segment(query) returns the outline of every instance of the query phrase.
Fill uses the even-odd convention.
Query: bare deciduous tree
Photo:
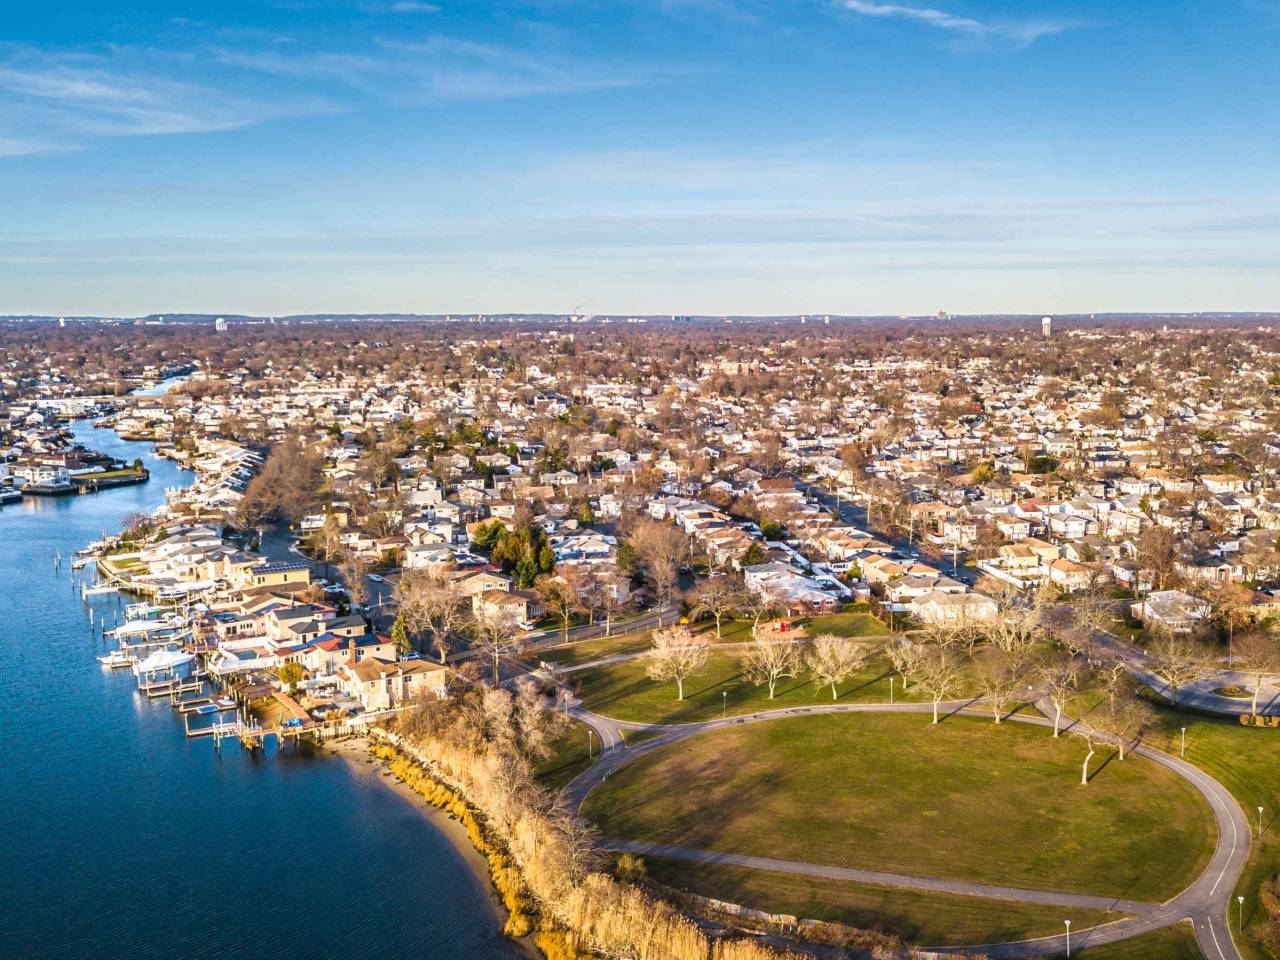
[[[1062,654],[1050,658],[1039,666],[1037,675],[1045,690],[1045,694],[1054,708],[1054,738],[1060,735],[1061,719],[1066,708],[1078,690],[1080,675],[1080,670],[1075,660],[1070,655]]]
[[[626,582],[621,576],[605,575],[596,579],[600,592],[600,606],[605,622],[605,637],[611,636],[614,620],[628,609],[630,605],[629,599],[624,599]]]
[[[562,639],[567,643],[569,631],[573,616],[582,608],[582,596],[586,588],[583,575],[580,570],[567,566],[562,572],[542,576],[535,582],[535,589],[543,607],[561,620]]]
[[[949,650],[939,647],[928,647],[916,668],[919,675],[919,685],[930,698],[933,706],[932,722],[936,725],[939,721],[939,704],[958,687],[961,677],[961,672],[955,655]]]
[[[544,760],[551,755],[553,742],[567,729],[571,721],[565,713],[550,706],[533,681],[526,677],[516,680],[512,719],[521,751],[532,761]]]
[[[648,654],[647,675],[657,682],[676,682],[678,694],[677,701],[683,701],[683,689],[685,680],[704,669],[710,657],[710,642],[692,635],[687,629],[680,627],[670,627],[653,631],[653,645]]]
[[[638,564],[660,608],[664,608],[671,603],[680,566],[688,556],[688,541],[684,534],[673,525],[645,519],[641,521],[631,532],[628,541]]]
[[[1257,715],[1260,689],[1266,677],[1271,674],[1280,673],[1280,645],[1275,636],[1263,629],[1259,628],[1243,632],[1235,644],[1235,656],[1236,666],[1251,677],[1253,685],[1251,713]]]
[[[1088,777],[1089,763],[1095,755],[1094,745],[1092,732],[1087,727],[1084,733],[1087,746],[1087,753],[1083,761],[1082,766],[1081,785],[1088,785]]]
[[[397,603],[409,629],[416,634],[424,632],[430,634],[432,646],[438,651],[442,664],[447,659],[451,636],[461,628],[466,612],[466,604],[455,584],[444,574],[421,571],[405,571],[396,588]]]
[[[753,634],[758,632],[762,621],[772,616],[785,614],[787,610],[786,605],[776,596],[766,589],[745,593],[739,610],[746,616],[751,617],[753,624]]]
[[[1148,650],[1149,655],[1146,664],[1153,674],[1166,682],[1170,688],[1172,702],[1177,704],[1180,689],[1187,684],[1203,676],[1208,666],[1208,660],[1201,643],[1187,633],[1167,632],[1155,640]]]
[[[744,607],[743,588],[736,579],[726,576],[715,576],[707,579],[696,588],[690,597],[691,604],[690,613],[695,618],[706,614],[712,616],[716,624],[716,636],[720,638],[723,617],[730,616]]]
[[[995,723],[1000,723],[1010,703],[1014,701],[1025,686],[1025,675],[1023,662],[1018,656],[994,647],[985,653],[977,662],[977,679],[983,695],[991,709]]]
[[[816,686],[830,686],[833,700],[838,699],[838,686],[864,666],[872,650],[867,644],[854,641],[848,638],[826,634],[815,637],[807,653],[806,663]]]
[[[906,637],[903,637],[889,642],[885,649],[895,670],[901,675],[904,691],[917,674],[921,664],[932,646],[919,643]]]
[[[501,668],[502,663],[514,658],[518,652],[519,646],[511,622],[505,617],[486,616],[478,619],[475,624],[475,640],[476,648],[491,665],[492,682],[496,684],[500,682]]]
[[[1134,694],[1131,685],[1124,685],[1111,694],[1101,710],[1091,717],[1092,724],[1105,734],[1118,746],[1119,760],[1125,760],[1127,746],[1138,740],[1155,719],[1154,711]]]
[[[368,599],[369,593],[367,581],[368,567],[364,560],[357,556],[353,556],[341,563],[339,569],[342,575],[347,594],[353,606],[363,606]]]
[[[782,679],[797,677],[802,669],[802,659],[797,644],[786,640],[755,641],[747,650],[743,658],[743,676],[756,686],[767,686],[770,700],[775,698],[776,686]]]
[[[1006,654],[1023,662],[1043,636],[1039,609],[1025,608],[1008,610],[1003,615],[988,622],[985,627],[985,634],[991,645]]]

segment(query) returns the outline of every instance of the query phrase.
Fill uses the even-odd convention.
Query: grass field
[[[1258,900],[1258,891],[1262,882],[1280,872],[1280,749],[1280,730],[1243,727],[1235,720],[1219,720],[1157,707],[1164,722],[1162,729],[1149,733],[1146,740],[1153,745],[1177,756],[1180,746],[1180,728],[1186,726],[1186,759],[1203,769],[1226,787],[1240,804],[1253,827],[1254,841],[1250,859],[1235,892],[1245,897],[1244,912],[1245,925],[1244,936],[1237,937],[1237,943],[1243,955],[1251,960],[1262,960],[1270,956],[1256,939],[1265,916]],[[1257,832],[1257,808],[1263,806],[1263,831],[1259,841]]]
[[[775,913],[845,924],[861,929],[877,929],[922,946],[960,946],[1047,936],[1063,932],[1064,909],[980,898],[926,893],[874,885],[842,882],[721,865],[708,865],[645,857],[649,874],[656,880],[674,888]],[[1069,910],[1076,929],[1120,919],[1122,915],[1098,911]]]
[[[536,659],[566,667],[582,664],[609,657],[632,653],[642,652],[653,646],[649,632],[644,632],[587,641],[538,653]]]
[[[1190,925],[1184,922],[1138,937],[1112,944],[1094,947],[1084,946],[1078,947],[1077,937],[1073,933],[1071,960],[1203,960]],[[1079,924],[1073,920],[1073,930],[1078,928]]]
[[[1189,785],[1165,769],[1136,757],[1121,761],[1100,749],[1089,786],[1078,784],[1085,745],[1075,737],[1055,740],[1042,728],[955,716],[935,727],[922,715],[817,715],[764,722],[698,736],[642,758],[618,772],[589,796],[585,810],[606,836],[892,872],[1105,895],[1159,902],[1181,890],[1206,864],[1216,833],[1209,809]]]
[[[811,637],[829,633],[845,637],[855,637],[890,636],[890,631],[886,625],[868,613],[841,613],[828,616],[813,617],[806,624],[807,634]]]
[[[609,657],[642,652],[650,648],[652,644],[650,631],[619,634],[608,638],[600,638],[546,651],[538,655],[537,659],[563,666],[574,666]],[[846,612],[824,617],[813,618],[804,624],[808,636],[830,633],[851,638],[889,636],[888,627],[866,612]],[[714,620],[702,619],[690,628],[713,643],[746,643],[752,640],[752,621],[725,619],[722,623],[721,636],[716,637]],[[618,624],[616,630],[625,631],[625,624]]]
[[[552,745],[552,754],[537,765],[535,772],[538,781],[547,787],[558,790],[567,784],[590,765],[591,760],[588,756],[589,740],[588,736],[589,726],[572,719],[566,730]],[[600,745],[598,738],[594,740],[593,751],[598,754]]]
[[[658,683],[648,678],[644,658],[591,669],[570,676],[570,680],[577,685],[585,708],[601,714],[627,721],[647,723],[681,723],[718,718],[725,712],[732,715],[770,709],[832,702],[830,688],[817,688],[807,675],[781,681],[775,700],[769,700],[767,687],[753,685],[742,676],[739,654],[713,651],[705,670],[685,682],[685,701],[677,701],[675,683]],[[886,659],[874,658],[869,666],[839,687],[839,702],[888,702],[890,695],[890,665]],[[894,678],[897,701],[922,699],[913,689],[904,695],[900,678]]]

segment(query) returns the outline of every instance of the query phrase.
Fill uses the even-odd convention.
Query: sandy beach
[[[347,739],[323,743],[322,748],[376,779],[403,798],[422,813],[424,820],[443,835],[458,852],[467,867],[478,880],[485,891],[490,908],[500,927],[506,920],[506,910],[491,880],[487,860],[473,846],[464,827],[444,811],[428,802],[407,784],[392,774],[370,753],[371,741],[366,737],[353,737]],[[531,938],[513,941],[532,960],[543,956],[533,945]]]

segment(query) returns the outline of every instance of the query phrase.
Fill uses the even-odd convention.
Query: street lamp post
[[[891,675],[889,679],[890,681],[890,703],[893,704],[894,702],[894,692],[895,678]]]
[[[1237,931],[1241,933],[1243,926],[1243,911],[1244,895],[1237,895],[1238,907],[1238,914]]]
[[[1066,956],[1069,958],[1071,954],[1070,941],[1070,929],[1072,920],[1064,920],[1066,928]]]
[[[1263,816],[1264,806],[1260,805],[1257,807],[1259,828],[1258,831],[1260,838],[1263,831]]]
[[[588,734],[588,758],[592,757],[593,753],[593,741],[594,737],[592,728],[588,728],[587,732]]]
[[[1186,728],[1184,725],[1181,729],[1181,737],[1180,756],[1185,758],[1185,740]]]
[[[722,691],[722,719],[727,719],[727,690]]]

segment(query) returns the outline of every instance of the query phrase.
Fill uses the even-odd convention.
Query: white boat
[[[72,560],[71,567],[76,570],[81,569],[90,563],[91,558],[86,556],[77,556]]]
[[[118,585],[112,584],[98,584],[91,587],[87,586],[82,587],[82,596],[86,597],[118,593],[119,589]]]
[[[175,638],[181,626],[181,621],[175,623],[162,620],[131,620],[111,630],[107,631],[107,635],[120,639],[136,637],[158,638],[164,636]]]
[[[159,650],[133,665],[133,672],[140,681],[174,679],[181,679],[190,675],[195,655],[177,650]]]
[[[130,666],[132,662],[128,656],[121,651],[115,650],[106,655],[97,657],[98,661],[104,666],[110,669],[116,669]]]

